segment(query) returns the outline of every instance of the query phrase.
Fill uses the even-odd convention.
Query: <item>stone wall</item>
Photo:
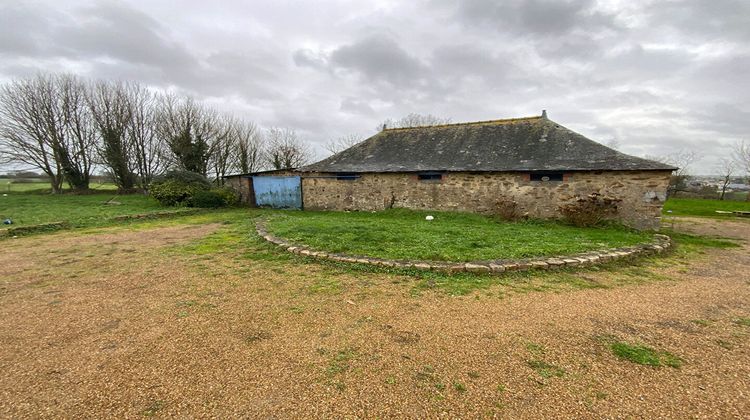
[[[365,173],[355,180],[337,180],[334,174],[303,174],[302,186],[304,210],[348,210],[377,211],[392,208],[401,208],[475,212],[489,214],[497,211],[498,201],[515,201],[519,212],[533,218],[559,218],[559,206],[595,192],[622,200],[619,204],[617,217],[628,225],[641,229],[657,229],[670,175],[669,171],[591,171],[566,173],[562,181],[530,181],[529,173],[444,173],[441,180],[419,180],[417,174],[407,173]]]
[[[233,176],[225,177],[225,186],[232,188],[238,195],[240,203],[254,206],[255,204],[254,196],[252,188],[252,179],[248,177],[240,175]]]

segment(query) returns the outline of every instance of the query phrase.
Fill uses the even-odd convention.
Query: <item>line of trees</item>
[[[314,155],[311,147],[299,138],[293,129],[271,127],[262,131],[252,122],[221,114],[189,97],[152,91],[134,82],[88,81],[69,74],[57,75],[40,74],[32,78],[13,81],[0,87],[0,163],[14,163],[39,170],[49,177],[53,193],[60,193],[66,183],[74,191],[87,191],[93,170],[105,170],[121,192],[147,190],[152,179],[170,169],[182,169],[201,174],[220,184],[224,175],[239,172],[246,173],[266,169],[282,169],[301,166],[310,162]]]

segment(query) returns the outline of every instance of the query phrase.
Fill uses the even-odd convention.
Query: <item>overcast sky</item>
[[[449,117],[455,122],[537,115],[546,108],[551,119],[604,144],[616,139],[622,152],[638,155],[664,155],[683,149],[694,149],[702,155],[693,172],[713,173],[719,156],[729,154],[729,145],[738,139],[750,139],[750,0],[639,1],[539,0],[282,1],[32,1],[0,0],[0,82],[45,71],[67,71],[91,78],[136,80],[156,89],[170,89],[193,95],[216,107],[263,125],[295,128],[304,139],[318,145],[347,134],[373,135],[378,122],[413,112]]]

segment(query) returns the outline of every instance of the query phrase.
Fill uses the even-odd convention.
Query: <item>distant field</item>
[[[116,195],[112,193],[99,193],[83,195],[62,194],[58,195],[24,192],[26,193],[13,192],[0,195],[0,218],[4,219],[9,218],[13,221],[13,226],[22,226],[60,221],[66,221],[75,226],[89,226],[101,224],[108,218],[113,216],[151,212],[166,209],[153,198],[139,194],[125,195]],[[120,204],[104,204],[111,199]]]
[[[676,216],[692,216],[715,217],[735,217],[727,214],[716,213],[717,210],[722,211],[750,211],[750,202],[744,201],[726,201],[706,199],[695,199],[669,198],[665,204],[663,210],[664,214]]]
[[[47,192],[51,191],[50,182],[41,179],[37,180],[26,180],[20,181],[4,178],[0,178],[0,193],[19,192]],[[116,186],[111,183],[100,183],[92,182],[89,187],[94,190],[111,191],[116,190]]]

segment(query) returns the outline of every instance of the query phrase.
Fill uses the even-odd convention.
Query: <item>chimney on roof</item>
[[[541,116],[541,118],[547,119],[547,114],[546,110],[543,110]]]

